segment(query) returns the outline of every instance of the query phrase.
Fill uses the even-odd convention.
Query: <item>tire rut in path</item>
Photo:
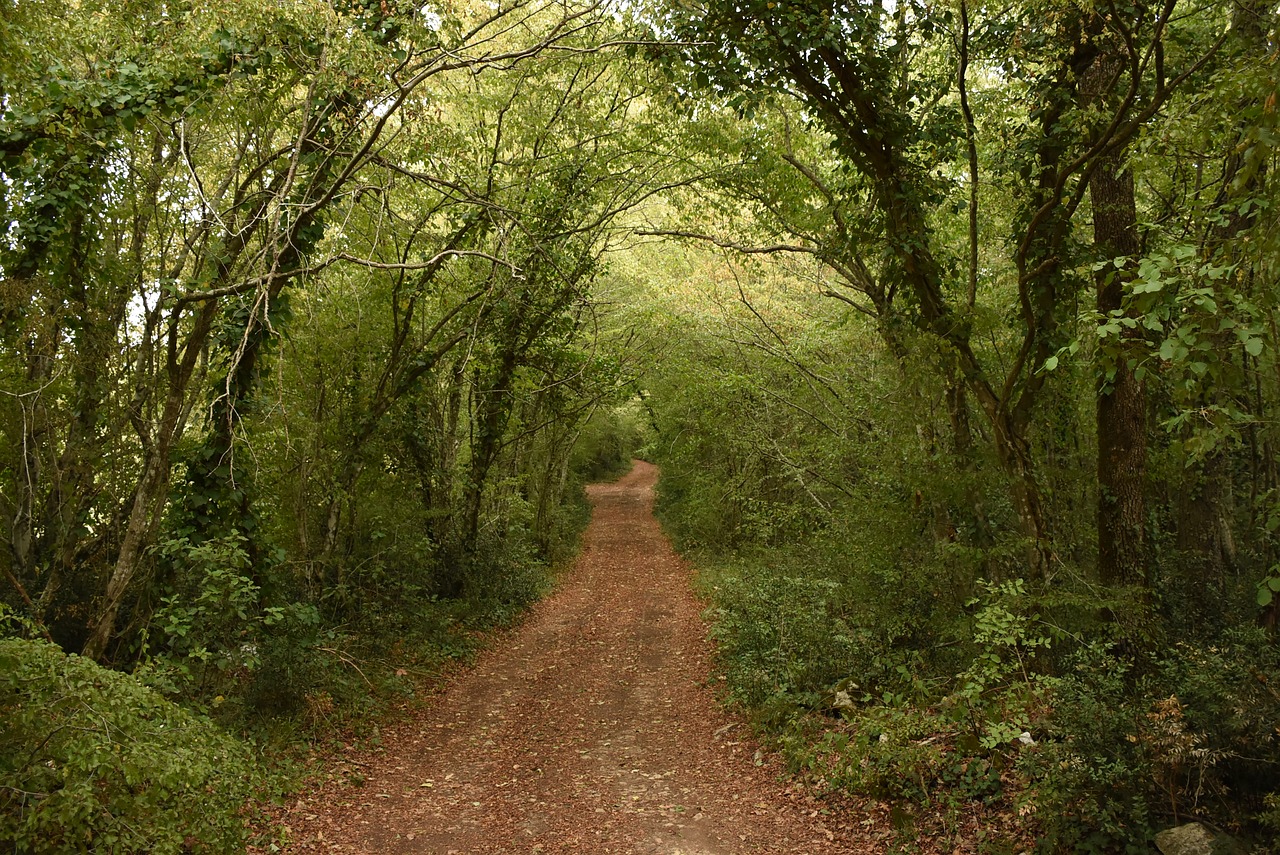
[[[817,801],[779,782],[773,764],[757,765],[757,748],[744,726],[718,707],[706,685],[712,659],[698,602],[689,589],[689,567],[674,554],[651,512],[657,469],[641,461],[619,482],[588,487],[594,510],[580,557],[553,594],[535,606],[520,627],[458,674],[435,696],[429,709],[383,733],[384,749],[366,758],[364,787],[330,782],[291,809],[292,850],[361,853],[636,853],[643,855],[744,855],[748,853],[843,853],[869,850],[824,827]]]

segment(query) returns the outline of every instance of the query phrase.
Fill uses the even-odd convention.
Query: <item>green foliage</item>
[[[545,559],[538,555],[536,545],[530,537],[507,537],[502,543],[487,542],[468,566],[466,595],[470,603],[469,609],[483,622],[508,623],[519,613],[546,593],[550,584],[550,569]]]
[[[650,402],[659,430],[650,445],[664,469],[658,507],[671,533],[698,560],[728,697],[779,743],[792,769],[820,787],[852,790],[891,800],[901,811],[940,834],[973,812],[1005,817],[1048,851],[1146,851],[1152,832],[1190,815],[1219,817],[1263,841],[1274,810],[1273,786],[1263,771],[1276,761],[1274,667],[1263,630],[1245,630],[1257,575],[1222,579],[1219,599],[1207,604],[1202,571],[1167,540],[1160,540],[1154,590],[1099,587],[1091,575],[1092,505],[1077,498],[1092,487],[1064,426],[1074,418],[1068,386],[1054,398],[1054,422],[1035,435],[1039,453],[1060,462],[1050,473],[1056,531],[1066,549],[1050,579],[1028,579],[1023,544],[1006,533],[1015,515],[1002,485],[979,454],[953,455],[945,447],[944,390],[906,368],[897,378],[867,363],[855,331],[828,325],[820,305],[749,288],[754,273],[739,273],[743,301],[761,315],[754,324],[725,303],[691,307],[667,329],[686,343],[667,360]],[[1174,287],[1174,303],[1150,331],[1153,367],[1163,342],[1192,329],[1221,324],[1190,289]],[[1205,388],[1189,366],[1168,366],[1162,393],[1189,402]],[[1221,614],[1213,634],[1189,618],[1192,600]],[[786,353],[760,356],[738,344],[755,333]],[[1092,384],[1096,378],[1063,363],[1053,373],[1063,383]],[[1178,477],[1192,450],[1187,446],[1158,459]],[[1225,383],[1236,383],[1232,357],[1218,349],[1212,356]],[[1095,357],[1129,326],[1121,321],[1086,351]],[[726,318],[732,333],[709,332],[700,313]],[[1260,493],[1256,504],[1266,532],[1268,494]],[[1248,340],[1231,332],[1233,345],[1249,355]],[[1236,302],[1228,310],[1238,319],[1253,311]],[[1187,572],[1186,604],[1174,579]],[[848,334],[838,359],[829,349]]]
[[[1280,792],[1268,795],[1265,800],[1265,809],[1258,817],[1261,824],[1278,837],[1280,837]]]
[[[1148,740],[1154,751],[1157,768],[1154,776],[1168,799],[1177,803],[1179,813],[1188,814],[1210,805],[1212,810],[1242,809],[1250,813],[1264,811],[1263,801],[1276,791],[1274,768],[1280,753],[1280,734],[1274,725],[1280,718],[1280,651],[1270,633],[1256,626],[1234,627],[1212,642],[1179,642],[1161,656],[1149,693],[1153,704],[1147,715]],[[1280,835],[1273,834],[1268,842],[1280,845]]]
[[[1023,798],[1039,819],[1045,851],[1145,851],[1147,837],[1170,817],[1236,813],[1242,821],[1254,813],[1266,818],[1278,737],[1273,724],[1280,713],[1280,698],[1269,687],[1280,672],[1275,645],[1258,629],[1234,631],[1216,645],[1180,643],[1163,654],[1143,678],[1135,679],[1133,663],[1100,643],[1082,648],[1072,659],[1068,671],[1049,685],[1048,701],[1053,713],[1046,720],[1044,738],[1019,756],[1019,771],[1027,777],[1029,788]]]
[[[874,662],[886,651],[883,642],[850,622],[857,617],[847,589],[834,578],[819,578],[799,570],[805,564],[794,557],[766,553],[753,560],[704,573],[702,585],[714,597],[712,634],[722,655],[731,697],[751,708],[769,707],[775,724],[786,723],[778,715],[789,706],[796,712],[822,706],[822,694],[837,682],[852,677],[859,681],[870,681]]]
[[[1259,607],[1269,607],[1275,599],[1276,592],[1280,592],[1280,565],[1273,565],[1268,571],[1266,576],[1257,584],[1256,602]]]
[[[1211,400],[1210,390],[1219,386],[1240,386],[1244,365],[1235,357],[1239,352],[1256,359],[1262,355],[1266,342],[1265,313],[1245,288],[1240,287],[1241,268],[1225,259],[1202,259],[1196,245],[1176,244],[1139,259],[1120,258],[1098,264],[1106,276],[1122,276],[1121,267],[1137,264],[1122,307],[1104,315],[1088,311],[1083,319],[1098,338],[1096,353],[1102,372],[1103,389],[1109,389],[1115,378],[1118,360],[1127,360],[1138,381],[1151,377],[1166,386],[1176,410],[1163,423],[1172,434],[1186,434],[1183,444],[1188,461],[1198,462],[1216,451],[1239,441],[1250,416],[1235,400]],[[1145,352],[1134,354],[1132,345],[1135,338],[1144,342]],[[1075,354],[1081,346],[1078,340],[1062,350]],[[1220,213],[1215,218],[1219,226],[1227,222]]]
[[[325,623],[318,607],[299,603],[286,607],[269,607],[270,623],[258,637],[250,651],[256,659],[255,667],[245,677],[246,683],[238,687],[234,700],[242,700],[251,711],[276,715],[294,713],[303,708],[309,698],[333,691],[335,685],[349,686],[352,681],[344,663],[334,660],[337,655],[327,651],[340,650],[348,640]],[[361,685],[356,693],[349,691],[340,695],[349,700],[365,696]],[[320,722],[310,721],[313,726]]]
[[[1034,658],[1038,651],[1048,650],[1052,641],[1042,626],[1037,625],[1039,614],[1027,614],[1027,589],[1024,581],[1019,579],[999,584],[979,582],[985,596],[970,601],[969,606],[982,604],[974,619],[972,639],[976,652],[970,665],[957,675],[958,688],[945,700],[968,718],[980,746],[989,751],[1015,742],[1033,727],[1028,712],[1040,703],[1041,696],[1054,681],[1044,675]]]
[[[247,830],[242,812],[258,774],[246,748],[218,730],[212,723],[169,702],[128,675],[112,672],[78,656],[68,656],[46,642],[0,639],[0,714],[6,723],[0,735],[0,838],[15,853],[111,852],[120,853],[242,852]]]
[[[624,405],[597,410],[585,423],[575,444],[570,464],[574,472],[587,482],[608,480],[618,477],[629,469],[632,459],[645,444],[646,432],[641,409],[636,401]]]
[[[1019,759],[1019,769],[1033,783],[1026,799],[1032,804],[1043,835],[1042,845],[1045,851],[1146,851],[1153,819],[1148,804],[1150,771],[1138,740],[1141,697],[1135,694],[1128,676],[1129,665],[1098,645],[1082,651],[1071,670],[1056,683],[1052,697],[1054,713],[1046,735]]]
[[[1269,11],[1259,4],[1087,4],[1046,0],[1003,12],[980,6],[731,0],[612,11],[569,4],[475,4],[427,9],[370,0],[54,1],[7,4],[0,20],[0,203],[0,543],[11,565],[0,604],[23,611],[22,632],[82,650],[236,726],[284,714],[314,732],[407,687],[403,675],[473,649],[472,630],[509,621],[543,592],[586,521],[581,481],[616,476],[638,452],[664,466],[659,508],[678,543],[701,554],[730,696],[786,742],[793,762],[827,782],[924,805],[1023,806],[1051,847],[1102,850],[1144,845],[1153,827],[1206,806],[1237,825],[1276,823],[1275,640],[1251,625],[1275,621],[1280,590],[1276,257],[1276,68]],[[1142,551],[1127,565],[1141,590],[1111,590],[1098,519],[1120,484],[1147,504],[1125,522]],[[1125,387],[1149,465],[1112,466],[1102,412]],[[127,767],[104,761],[61,788],[126,801],[160,793]],[[1093,184],[1131,177],[1125,227],[1142,250],[1111,249]],[[664,222],[737,255],[629,240],[636,225]],[[38,783],[10,798],[23,822],[59,800],[62,791]],[[136,694],[147,716],[171,715],[154,695],[85,666],[78,674]],[[50,688],[50,715],[72,715],[74,704]],[[132,720],[102,730],[110,740],[145,726]],[[15,705],[24,728],[43,710]],[[47,732],[57,747],[81,725]]]
[[[187,536],[170,539],[159,545],[163,563],[177,580],[176,591],[164,597],[153,617],[149,637],[151,660],[148,669],[154,679],[167,683],[166,691],[173,696],[200,696],[231,693],[234,683],[248,675],[259,663],[257,644],[263,624],[279,619],[279,609],[266,615],[261,611],[259,586],[248,577],[249,560],[241,537],[231,536],[194,545]]]

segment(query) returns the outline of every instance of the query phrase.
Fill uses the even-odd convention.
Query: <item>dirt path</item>
[[[383,853],[653,853],[693,855],[863,852],[848,830],[819,813],[820,804],[781,783],[772,764],[758,765],[759,755],[744,726],[719,709],[706,685],[712,663],[698,604],[688,588],[688,567],[673,553],[651,512],[656,468],[640,462],[621,482],[588,488],[595,512],[579,560],[553,595],[537,605],[522,626],[449,683],[424,714],[383,734],[384,750],[362,759],[363,787],[337,781],[305,797],[291,809],[292,851]]]

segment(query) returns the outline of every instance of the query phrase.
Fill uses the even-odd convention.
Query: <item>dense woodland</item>
[[[901,845],[948,838],[963,817],[990,817],[982,851],[1147,851],[1155,830],[1202,818],[1264,852],[1280,844],[1280,329],[1276,8],[1256,1],[843,3],[814,0],[678,0],[646,4],[481,0],[413,7],[388,0],[0,0],[0,568],[0,838],[14,851],[238,851],[247,835],[241,806],[269,780],[252,754],[347,727],[537,598],[572,553],[586,514],[583,481],[619,473],[634,452],[661,465],[660,513],[678,545],[694,559],[723,666],[725,700],[741,707],[815,789],[891,800]],[[207,811],[172,811],[197,793]]]

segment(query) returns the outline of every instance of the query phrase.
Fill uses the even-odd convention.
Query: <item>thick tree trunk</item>
[[[1143,585],[1147,582],[1145,541],[1146,397],[1145,383],[1136,377],[1128,359],[1133,335],[1126,329],[1122,335],[1122,346],[1113,363],[1105,366],[1112,378],[1100,380],[1096,419],[1098,448],[1097,469],[1098,494],[1097,511],[1099,577],[1106,584]],[[1132,261],[1120,268],[1107,264],[1097,276],[1096,306],[1104,316],[1121,309],[1127,272],[1140,252],[1133,178],[1122,163],[1122,151],[1103,157],[1090,181],[1095,246],[1103,260],[1124,257]]]
[[[1146,428],[1145,387],[1126,366],[1118,370],[1111,390],[1100,392],[1097,414],[1098,448],[1098,566],[1100,578],[1105,584],[1142,585],[1147,584],[1145,530],[1145,504]]]

